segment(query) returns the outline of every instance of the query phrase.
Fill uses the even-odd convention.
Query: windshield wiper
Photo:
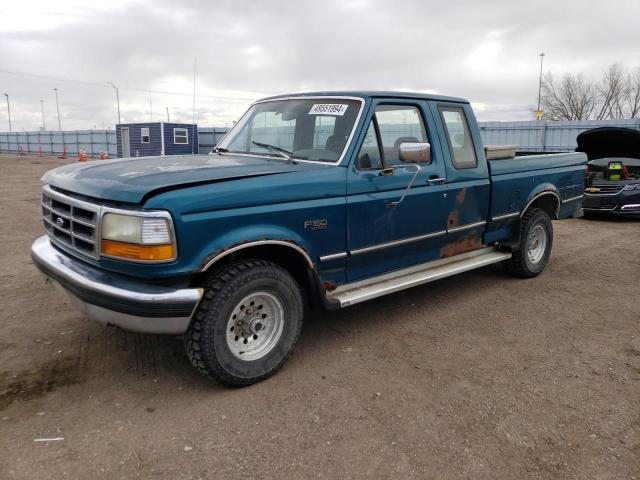
[[[226,148],[218,147],[217,146],[213,148],[212,153],[227,153],[230,151]]]
[[[292,158],[293,153],[285,149],[272,145],[260,142],[252,141],[252,144],[269,150],[273,152],[290,161],[291,163],[295,164],[297,163]]]

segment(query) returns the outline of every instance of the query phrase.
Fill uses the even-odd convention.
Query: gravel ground
[[[244,389],[226,389],[205,380],[188,364],[179,339],[131,334],[84,320],[58,291],[45,284],[29,258],[29,244],[43,232],[39,219],[39,179],[43,172],[68,160],[2,155],[0,159],[0,299],[0,479],[94,478],[429,478],[516,479],[529,478],[640,479],[640,311],[638,300],[640,277],[640,222],[584,219],[554,222],[555,240],[550,264],[542,275],[533,280],[515,280],[495,266],[457,276],[334,313],[310,312],[295,354],[274,378]],[[39,442],[33,440],[58,437],[64,440]]]

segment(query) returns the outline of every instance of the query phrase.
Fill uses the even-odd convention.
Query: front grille
[[[45,188],[42,194],[42,211],[44,227],[53,242],[78,253],[93,258],[98,258],[99,254],[97,246],[98,242],[97,224],[99,216],[100,206],[78,200]]]
[[[599,191],[594,194],[599,195],[616,195],[621,191],[624,186],[625,185],[608,185],[602,184],[600,185],[593,185],[593,187],[595,187],[599,189]]]

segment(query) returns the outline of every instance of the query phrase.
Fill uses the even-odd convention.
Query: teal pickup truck
[[[277,371],[291,353],[301,331],[305,304],[324,309],[337,309],[500,261],[515,277],[534,277],[543,271],[549,259],[553,238],[552,220],[572,217],[581,211],[587,155],[579,153],[514,157],[483,145],[472,109],[466,100],[441,96],[391,92],[323,92],[270,97],[255,103],[210,154],[122,159],[69,165],[45,173],[41,207],[45,234],[32,245],[32,259],[44,275],[64,288],[73,302],[87,318],[139,332],[183,335],[188,358],[199,371],[227,385],[242,386],[262,380]]]

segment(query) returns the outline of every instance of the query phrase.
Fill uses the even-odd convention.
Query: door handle
[[[446,178],[433,176],[431,176],[427,179],[427,183],[430,185],[438,185],[443,184],[446,182]]]

